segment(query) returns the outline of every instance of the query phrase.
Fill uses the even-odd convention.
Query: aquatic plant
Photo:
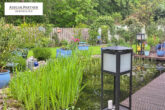
[[[89,54],[86,55],[79,52],[75,52],[72,57],[62,58],[52,59],[48,61],[47,65],[35,71],[33,71],[17,72],[12,80],[10,84],[10,87],[11,93],[15,99],[22,102],[27,110],[63,110],[75,105],[76,104],[79,97],[80,92],[83,88],[82,84],[83,72],[87,64],[86,65],[87,61],[82,59],[86,59]]]

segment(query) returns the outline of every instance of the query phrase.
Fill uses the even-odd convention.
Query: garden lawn
[[[93,52],[92,53],[92,55],[100,55],[101,53],[101,46],[90,46],[89,49],[89,51]],[[51,58],[55,58],[56,56],[56,49],[60,48],[61,47],[51,48],[50,47],[46,49],[50,49],[52,54],[51,53]],[[33,52],[32,49],[31,49],[28,54],[28,58],[31,56],[33,56]]]
[[[92,55],[101,55],[101,46],[90,46],[89,49],[92,53]]]

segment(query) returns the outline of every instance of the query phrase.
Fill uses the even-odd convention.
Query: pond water
[[[100,63],[100,59],[95,59],[91,64],[89,68],[91,68],[89,72],[87,69],[87,73],[84,75],[83,84],[84,85],[86,85],[82,92],[81,92],[80,96],[76,105],[76,110],[78,109],[83,110],[100,110],[100,99],[101,89],[100,70],[101,72]],[[137,91],[139,89],[145,85],[157,76],[159,75],[159,73],[156,69],[156,62],[147,60],[143,61],[144,60],[134,60],[133,63],[133,92]],[[107,107],[107,101],[109,100],[113,100],[113,76],[108,74],[104,74],[104,106]],[[120,88],[121,90],[120,101],[122,101],[128,97],[129,85],[129,77],[128,75],[125,75],[121,76]]]

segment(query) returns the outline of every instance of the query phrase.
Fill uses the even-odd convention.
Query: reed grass
[[[49,60],[46,66],[42,67],[39,69],[34,71],[16,72],[16,73],[10,83],[10,87],[11,93],[15,99],[19,100],[20,101],[25,105],[25,109],[30,110],[62,110],[67,109],[75,105],[76,104],[79,97],[80,93],[83,88],[82,81],[84,71],[88,64],[88,61],[91,59],[89,51],[84,52],[76,51],[77,52],[73,52],[73,56],[65,58],[58,58]]]

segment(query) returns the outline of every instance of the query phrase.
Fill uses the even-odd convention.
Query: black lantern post
[[[117,46],[115,47],[110,47],[102,48],[101,55],[102,62],[101,65],[101,110],[131,110],[131,104],[132,86],[132,49],[127,47],[123,47]],[[115,109],[104,108],[103,105],[103,74],[104,72],[110,74],[114,76],[114,105]],[[125,74],[129,73],[130,73],[130,79],[129,84],[130,82],[129,95],[129,107],[127,107],[123,105],[120,104],[120,76]]]
[[[145,54],[144,53],[144,48],[143,44],[145,41],[145,34],[144,33],[140,33],[136,35],[136,53],[137,53],[141,55]],[[140,45],[140,49],[141,48],[139,52],[137,49],[137,45]]]

